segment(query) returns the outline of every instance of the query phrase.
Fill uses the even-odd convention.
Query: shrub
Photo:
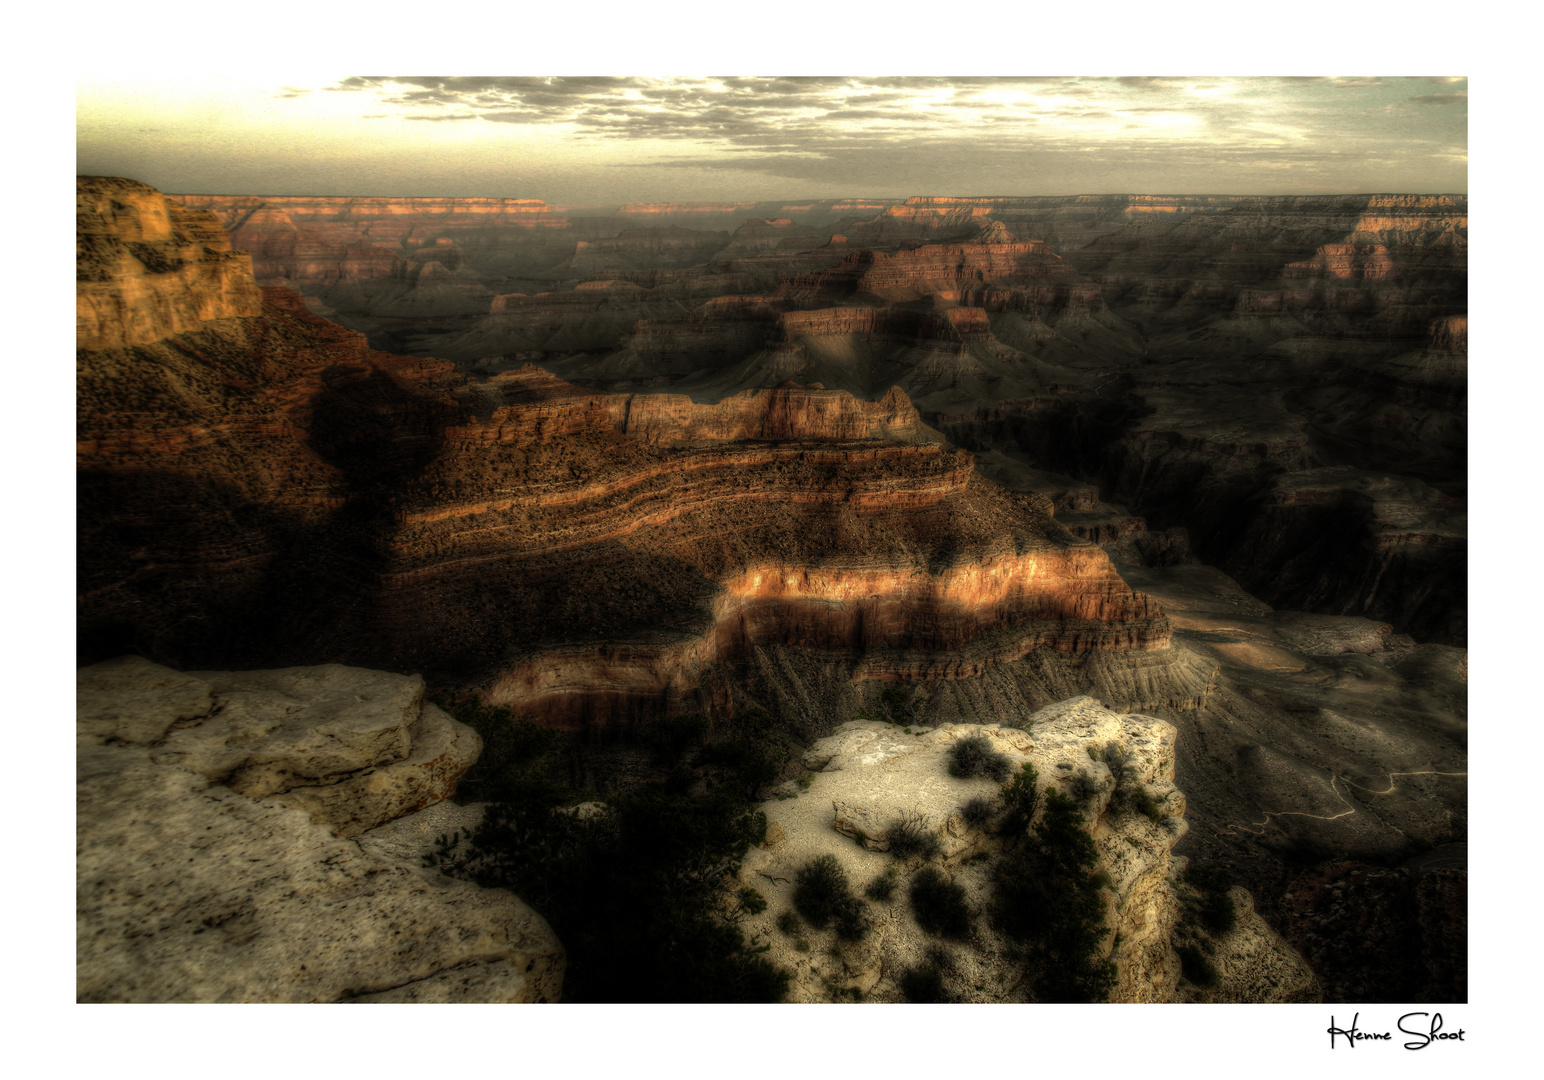
[[[926,932],[933,935],[959,939],[968,935],[970,928],[970,913],[966,901],[965,890],[932,867],[926,867],[913,878],[909,893],[914,916],[919,926]]]
[[[991,907],[993,922],[1017,947],[1035,998],[1043,1002],[1090,1002],[1106,1000],[1114,979],[1114,966],[1100,956],[1102,940],[1110,933],[1104,924],[1105,900],[1099,888],[1106,878],[1097,871],[1097,851],[1091,836],[1083,830],[1078,805],[1052,787],[1045,792],[1045,809],[1028,843],[1020,842],[996,863]]]
[[[986,827],[997,814],[998,808],[996,800],[985,796],[979,796],[969,800],[961,810],[962,817],[967,824],[973,827],[982,828]]]
[[[863,901],[849,895],[840,906],[835,917],[835,930],[838,937],[845,941],[861,941],[868,933],[868,924],[864,916],[866,905]]]
[[[955,742],[950,751],[950,774],[959,778],[970,778],[984,776],[998,782],[1006,781],[1011,767],[1006,756],[994,750],[991,742],[985,735],[975,735]]]
[[[823,929],[834,924],[838,936],[844,940],[860,940],[866,935],[868,927],[863,917],[863,904],[851,892],[845,871],[833,856],[823,855],[809,862],[796,874],[794,904],[799,914],[814,927]]]
[[[899,981],[899,988],[908,1002],[915,1003],[943,1003],[947,1001],[944,990],[942,970],[931,963],[926,963],[904,970]]]
[[[1137,813],[1141,813],[1155,823],[1161,822],[1164,816],[1162,805],[1142,783],[1136,781],[1122,792],[1123,803]]]
[[[1102,786],[1089,774],[1087,770],[1080,769],[1069,781],[1067,790],[1071,797],[1077,804],[1085,806],[1092,802],[1103,790]]]
[[[887,873],[875,878],[865,886],[864,893],[867,897],[876,901],[887,902],[893,898],[895,890],[895,879],[891,874]]]
[[[889,825],[887,831],[889,854],[904,861],[918,855],[925,859],[935,857],[941,849],[938,838],[927,826],[926,821],[919,812],[910,812],[901,816]]]
[[[1027,762],[1022,765],[1019,775],[1001,789],[1000,798],[1006,810],[1002,831],[1011,836],[1020,837],[1027,831],[1034,819],[1038,808],[1040,796],[1037,771]]]
[[[797,934],[802,925],[798,916],[793,910],[785,910],[778,918],[776,925],[779,931],[785,935],[792,936]]]
[[[754,890],[727,889],[749,848],[765,839],[766,817],[744,799],[741,785],[716,783],[692,764],[680,763],[690,785],[651,782],[605,796],[611,812],[586,818],[555,812],[573,794],[548,779],[562,773],[575,744],[561,734],[519,722],[505,710],[494,710],[474,700],[451,702],[459,719],[471,720],[486,742],[470,794],[491,804],[469,842],[447,852],[447,870],[484,886],[510,889],[544,917],[567,949],[564,1000],[627,1002],[779,1001],[791,977],[767,961],[764,948],[748,944],[738,922],[766,904]]]

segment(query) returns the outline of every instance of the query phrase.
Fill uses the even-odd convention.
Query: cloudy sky
[[[83,78],[77,82],[77,171],[126,176],[178,193],[473,195],[542,198],[558,204],[613,204],[630,201],[949,194],[1467,192],[1467,79],[1455,76],[1268,78],[726,77],[722,78],[329,76],[271,78],[235,76]]]

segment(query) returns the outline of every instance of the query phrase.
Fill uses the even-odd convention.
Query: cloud
[[[1392,109],[1462,105],[1467,96],[1462,87],[1422,94],[1390,106],[1400,87],[1435,89],[1429,78],[1002,77],[544,77],[353,76],[326,89],[368,93],[379,105],[371,114],[434,122],[480,119],[517,131],[522,126],[558,128],[573,147],[654,143],[642,164],[660,156],[665,145],[692,146],[693,168],[776,169],[779,176],[806,176],[817,163],[902,153],[1089,153],[1094,147],[1129,154],[1151,150],[1178,155],[1281,154],[1283,146],[1321,157],[1332,147],[1364,155],[1422,141],[1430,153],[1465,149],[1461,108],[1441,112],[1458,124],[1412,132]]]

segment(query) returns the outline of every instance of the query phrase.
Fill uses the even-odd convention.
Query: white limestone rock
[[[77,996],[83,1002],[555,1001],[560,995],[565,952],[543,919],[512,894],[447,878],[421,864],[440,826],[470,827],[481,811],[450,807],[390,831],[377,820],[442,796],[476,754],[476,735],[432,706],[421,706],[421,679],[333,666],[319,669],[186,676],[134,657],[81,670],[78,677],[77,828]],[[335,782],[268,791],[297,778],[326,778]],[[359,841],[346,838],[369,821],[379,825]],[[232,776],[245,782],[246,795],[218,781]]]

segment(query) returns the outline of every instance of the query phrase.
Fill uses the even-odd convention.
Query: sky
[[[529,197],[561,205],[612,205],[634,201],[1110,193],[1314,194],[1376,192],[1466,193],[1468,189],[1468,79],[1461,76],[1178,77],[625,77],[585,76],[175,75],[155,73],[77,78],[77,172],[125,176],[173,193]]]

